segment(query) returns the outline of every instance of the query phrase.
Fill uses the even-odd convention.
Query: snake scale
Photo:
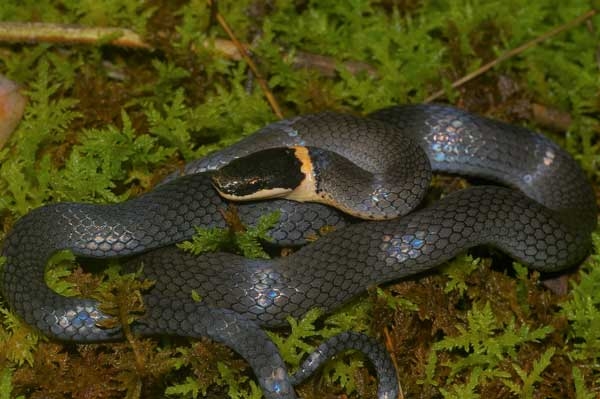
[[[443,105],[410,105],[385,108],[364,118],[334,113],[306,115],[273,123],[230,147],[186,165],[183,176],[170,178],[150,192],[124,203],[112,205],[57,203],[38,208],[18,220],[1,247],[6,263],[2,272],[2,291],[11,308],[23,319],[46,334],[65,341],[92,342],[120,339],[121,330],[100,328],[96,323],[106,318],[92,299],[62,297],[47,287],[43,279],[46,260],[58,250],[69,249],[80,257],[107,258],[141,254],[129,263],[132,269],[143,263],[143,275],[156,283],[144,296],[146,314],[131,327],[142,335],[169,334],[197,337],[206,336],[230,346],[249,362],[267,398],[295,398],[293,387],[336,351],[352,348],[363,351],[375,366],[379,380],[378,397],[395,398],[398,386],[390,358],[380,344],[361,334],[345,333],[328,340],[308,358],[297,373],[290,377],[276,348],[260,327],[280,327],[288,315],[299,317],[315,306],[330,312],[372,285],[409,276],[430,269],[474,245],[494,246],[533,269],[552,272],[578,264],[591,249],[591,233],[596,227],[596,205],[593,191],[574,159],[557,145],[540,134]],[[330,225],[336,230],[288,256],[271,260],[249,260],[233,254],[212,253],[194,257],[170,245],[191,238],[195,227],[226,227],[219,210],[228,206],[212,187],[211,173],[232,160],[266,148],[301,145],[317,147],[336,152],[365,169],[371,171],[394,162],[393,171],[402,178],[402,194],[373,193],[372,201],[383,205],[401,203],[403,216],[393,220],[359,222],[327,206],[277,199],[236,205],[243,221],[252,226],[262,214],[279,209],[282,217],[270,234],[279,245],[301,245]],[[432,171],[474,176],[502,184],[471,187],[449,195],[430,206],[413,212],[426,192]],[[202,295],[201,303],[191,300],[192,289]],[[340,184],[353,185],[351,175]]]

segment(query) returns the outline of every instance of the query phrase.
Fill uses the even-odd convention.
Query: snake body
[[[431,268],[473,246],[483,244],[497,247],[530,267],[542,271],[556,271],[579,263],[591,249],[590,235],[596,225],[596,206],[593,191],[576,162],[560,147],[538,133],[441,105],[417,105],[386,108],[364,118],[331,113],[308,115],[273,123],[230,147],[186,166],[184,176],[165,182],[147,194],[121,204],[103,206],[71,203],[58,203],[38,208],[19,220],[3,244],[2,255],[6,257],[2,285],[4,296],[16,314],[48,335],[65,340],[84,342],[119,339],[120,329],[102,329],[95,324],[106,317],[91,299],[61,297],[44,284],[44,264],[59,249],[70,249],[78,256],[103,258],[142,254],[130,267],[143,262],[144,277],[157,282],[144,296],[147,313],[133,327],[138,333],[207,336],[231,346],[248,360],[268,398],[294,398],[292,385],[311,372],[331,353],[350,347],[365,351],[379,372],[379,398],[394,397],[398,389],[389,358],[380,346],[363,335],[351,333],[331,339],[308,359],[296,376],[290,378],[276,349],[259,326],[280,326],[288,315],[298,317],[314,306],[331,311],[369,286],[412,275]],[[403,217],[389,221],[357,222],[324,205],[278,200],[237,205],[242,221],[252,226],[263,213],[280,209],[281,221],[270,233],[282,245],[300,245],[319,233],[324,226],[334,226],[336,230],[289,256],[271,260],[250,260],[232,254],[216,253],[195,257],[172,248],[171,244],[190,238],[196,227],[225,227],[219,210],[228,205],[211,186],[211,172],[237,158],[262,149],[297,145],[318,147],[336,152],[368,170],[375,170],[392,157],[405,180]],[[509,187],[479,186],[453,193],[429,207],[408,213],[423,198],[432,170],[482,177]],[[202,296],[201,303],[191,300],[192,289]],[[387,149],[405,148],[401,153]]]

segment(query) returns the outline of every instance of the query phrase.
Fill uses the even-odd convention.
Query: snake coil
[[[295,398],[293,386],[339,349],[353,348],[365,351],[379,374],[379,398],[393,398],[397,392],[397,382],[389,356],[372,338],[350,332],[331,339],[313,354],[291,379],[276,348],[259,326],[281,326],[289,315],[297,317],[316,306],[329,312],[372,285],[409,276],[431,268],[473,246],[483,244],[497,247],[532,268],[543,271],[557,271],[579,263],[591,247],[590,235],[596,225],[596,206],[593,191],[576,162],[556,144],[535,132],[477,116],[451,107],[436,105],[416,105],[386,108],[363,118],[331,113],[306,115],[274,123],[228,148],[186,166],[185,175],[159,185],[155,190],[124,203],[113,205],[58,203],[38,208],[19,220],[3,242],[2,255],[7,258],[2,274],[2,291],[13,311],[46,334],[65,341],[92,342],[119,339],[120,329],[101,329],[96,323],[106,318],[93,299],[61,297],[44,283],[44,268],[49,257],[58,250],[69,249],[77,256],[97,258],[121,257],[141,254],[135,261],[144,263],[144,277],[157,282],[144,296],[147,313],[131,327],[139,334],[174,334],[188,336],[207,336],[230,346],[248,360],[267,398]],[[479,186],[453,193],[433,205],[393,220],[359,223],[324,205],[279,200],[238,205],[243,221],[252,226],[263,213],[280,210],[282,218],[270,235],[283,246],[304,243],[327,225],[337,230],[287,257],[271,260],[249,260],[232,254],[216,253],[193,257],[170,245],[192,237],[195,227],[225,227],[219,211],[228,203],[217,195],[210,182],[211,171],[235,159],[262,149],[285,146],[313,146],[338,153],[367,170],[375,170],[392,160],[404,178],[407,209],[416,206],[426,191],[432,170],[481,177],[509,187]],[[190,298],[193,289],[204,298],[199,304]]]

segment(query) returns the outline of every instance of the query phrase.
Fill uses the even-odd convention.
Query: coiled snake
[[[362,334],[345,333],[324,344],[306,362],[298,373],[290,379],[276,348],[258,326],[279,326],[289,314],[297,317],[316,306],[329,312],[372,285],[402,278],[431,268],[478,244],[492,245],[536,270],[555,271],[577,264],[587,255],[591,244],[590,234],[596,226],[596,206],[593,191],[575,161],[558,146],[540,134],[442,105],[416,105],[386,108],[364,118],[332,113],[308,115],[273,123],[232,146],[186,166],[184,176],[166,182],[145,195],[118,205],[98,205],[59,203],[38,208],[19,220],[4,241],[1,254],[7,258],[2,277],[2,291],[11,308],[28,323],[59,339],[83,342],[119,339],[120,329],[102,329],[95,324],[106,317],[91,299],[61,297],[46,286],[43,272],[48,258],[59,249],[70,249],[78,256],[104,258],[141,254],[144,277],[157,282],[144,296],[147,313],[131,327],[140,334],[175,334],[187,336],[207,336],[230,346],[248,360],[268,398],[295,398],[293,386],[335,351],[351,347],[366,352],[379,374],[379,398],[394,398],[398,388],[387,352]],[[401,218],[383,221],[358,222],[324,205],[280,200],[239,204],[238,209],[243,221],[251,226],[264,213],[279,209],[282,217],[270,234],[280,245],[297,245],[317,234],[326,225],[337,229],[289,256],[271,260],[249,260],[233,254],[215,253],[194,257],[169,245],[190,238],[195,227],[225,226],[219,211],[228,204],[212,188],[211,173],[232,160],[262,149],[286,146],[311,146],[333,151],[372,173],[383,167],[392,171],[401,183],[401,193],[390,195],[383,190],[372,190],[370,204],[401,205]],[[408,214],[421,201],[429,183],[431,170],[480,177],[509,187],[479,186],[453,193],[429,207]],[[192,289],[201,294],[202,302],[191,300]],[[353,187],[353,175],[344,180],[346,188]]]

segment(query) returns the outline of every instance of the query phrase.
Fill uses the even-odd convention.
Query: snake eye
[[[301,162],[296,156],[294,148],[273,148],[256,152],[234,160],[214,173],[212,177],[213,184],[222,197],[235,200],[250,200],[283,196],[292,191],[302,182],[305,177],[301,170]]]

